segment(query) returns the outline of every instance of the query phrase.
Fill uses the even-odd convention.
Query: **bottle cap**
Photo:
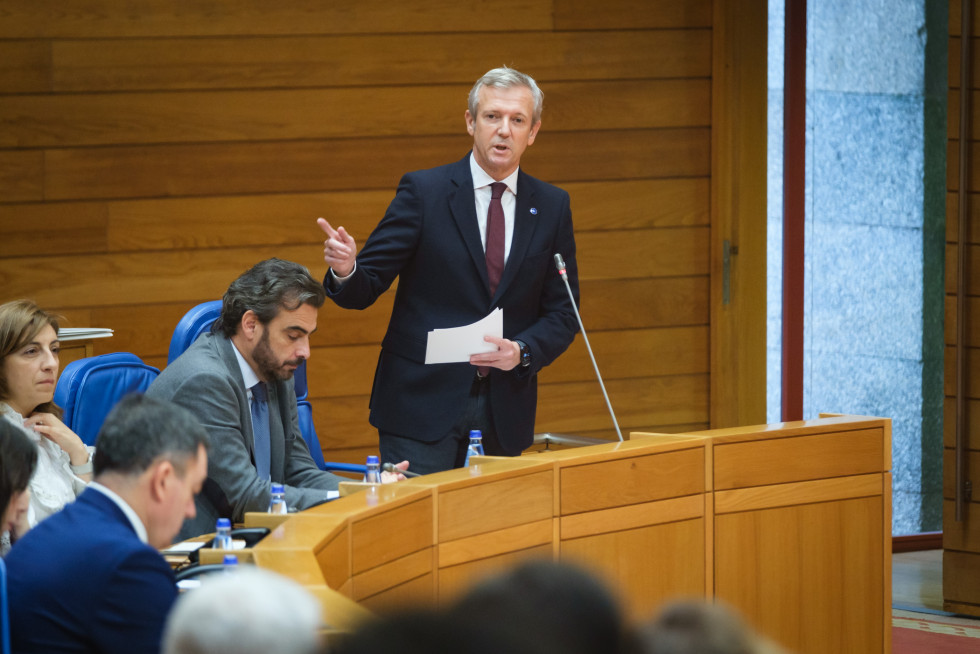
[[[469,434],[471,439],[475,437],[476,438],[480,438],[482,441],[482,434],[481,430],[471,430]]]
[[[216,527],[217,529],[226,528],[231,528],[231,523],[230,519],[226,518],[220,518],[217,520]]]
[[[284,493],[284,485],[280,483],[271,483],[271,493]]]
[[[223,564],[227,566],[228,565],[238,565],[238,556],[231,554],[226,554],[223,558]]]
[[[379,457],[375,455],[368,455],[367,457],[366,464],[369,465],[373,465],[371,464],[378,465],[379,463]]]

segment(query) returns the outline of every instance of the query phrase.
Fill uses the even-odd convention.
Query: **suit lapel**
[[[237,386],[241,391],[242,408],[240,415],[242,422],[242,432],[247,449],[254,463],[254,435],[251,424],[251,408],[248,398],[248,394],[231,340],[223,336],[206,334],[205,338],[212,339],[221,359],[232,378],[236,380]]]
[[[489,291],[489,283],[483,246],[475,210],[475,200],[472,176],[469,169],[469,153],[463,160],[457,163],[453,170],[451,180],[455,188],[449,195],[449,204],[453,218],[485,288]]]

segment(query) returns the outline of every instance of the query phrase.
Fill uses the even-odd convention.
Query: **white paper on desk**
[[[469,362],[470,355],[496,351],[498,347],[483,340],[486,335],[502,338],[503,332],[503,312],[499,307],[482,319],[472,324],[454,328],[436,329],[428,332],[425,364]]]
[[[174,555],[187,554],[200,548],[206,543],[203,541],[184,541],[172,545],[168,548],[160,551],[162,555]]]

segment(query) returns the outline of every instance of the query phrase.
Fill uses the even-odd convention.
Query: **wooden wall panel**
[[[552,26],[551,3],[534,0],[502,0],[492,5],[461,4],[453,0],[405,0],[393,6],[388,0],[343,0],[327,3],[317,0],[298,0],[287,5],[271,5],[260,0],[186,0],[178,4],[165,0],[141,0],[137,10],[122,10],[131,6],[126,3],[103,0],[79,0],[68,7],[53,0],[4,0],[5,21],[0,22],[0,38],[80,38],[107,37],[307,34],[311,32],[327,34],[438,32],[467,32],[482,24],[495,25],[501,15],[519,15],[524,29],[548,29]],[[660,0],[659,4],[669,4],[668,0]]]
[[[665,1],[645,2],[638,2],[634,0],[613,0],[602,3],[602,11],[596,11],[596,5],[588,0],[556,0],[554,4],[556,29],[617,29],[642,28],[676,28],[694,26],[710,26],[712,17],[712,3],[708,0],[692,0],[685,2],[669,2]]]
[[[50,69],[51,45],[43,41],[0,41],[0,89],[7,93],[35,93],[49,90],[51,73]]]
[[[0,122],[6,125],[0,136],[0,147],[30,148],[128,144],[236,142],[240,141],[354,138],[369,132],[374,136],[403,136],[456,135],[464,124],[459,106],[469,89],[468,85],[410,87],[216,91],[93,94],[19,95],[8,97],[0,107]],[[606,129],[624,129],[701,126],[710,124],[710,81],[696,80],[653,80],[566,82],[550,86],[548,98],[558,109],[548,115],[548,132],[585,131],[600,123]],[[397,121],[390,118],[393,106],[400,106]],[[616,104],[598,100],[616,96]]]
[[[530,32],[497,33],[492,39],[482,39],[479,49],[472,48],[472,36],[466,33],[406,35],[392,34],[364,34],[352,36],[232,37],[59,41],[51,42],[50,60],[41,57],[45,49],[21,47],[8,53],[21,71],[26,69],[57,92],[243,88],[312,88],[332,86],[359,86],[447,83],[472,85],[475,70],[487,67],[489,61],[509,62],[519,67],[523,61],[534,61],[536,79],[543,82],[567,78],[569,65],[575,67],[576,79],[706,78],[710,76],[710,28],[692,34],[689,30]],[[25,82],[20,92],[47,90],[36,81]]]
[[[972,525],[980,523],[980,504],[976,490],[980,468],[980,373],[980,344],[977,339],[978,303],[980,299],[980,196],[980,144],[975,123],[968,134],[960,134],[960,103],[961,5],[960,0],[949,0],[949,82],[947,170],[945,300],[944,405],[944,449],[943,488],[944,498],[943,529],[944,533],[943,588],[944,603],[947,610],[980,616],[980,589],[961,580],[974,579],[980,564],[980,535]],[[972,481],[974,489],[965,507],[963,521],[957,521],[954,501],[956,485],[957,377],[957,305],[960,223],[964,219],[968,220],[965,264],[966,280],[964,314],[965,322],[965,369],[964,426],[963,435],[966,458],[966,479]],[[961,137],[968,139],[969,193],[966,199],[967,216],[959,214],[959,150]],[[974,116],[980,106],[977,88],[980,84],[980,69],[974,62],[967,90]],[[980,56],[980,19],[974,3],[971,45],[971,59],[976,62]]]
[[[223,195],[229,194],[394,188],[402,174],[413,169],[432,167],[461,159],[473,142],[462,136],[399,137],[206,144],[176,144],[44,150],[44,169],[32,167],[15,177],[16,187],[43,188],[46,200],[60,200]],[[671,129],[568,132],[540,136],[525,156],[525,165],[540,178],[557,181],[581,181],[627,179],[649,177],[692,177],[708,175],[710,143],[707,128],[675,128]],[[30,200],[39,198],[9,196],[5,176],[0,176],[0,200]],[[587,150],[589,158],[568,158],[568,151]]]
[[[318,215],[347,227],[362,244],[384,212],[402,173],[459,160],[472,144],[462,121],[468,87],[485,70],[506,62],[537,77],[546,95],[543,131],[522,162],[530,173],[570,191],[582,278],[582,315],[624,431],[692,430],[708,427],[712,149],[713,3],[709,1],[611,0],[600,14],[585,0],[507,0],[492,6],[443,0],[346,0],[334,3],[305,0],[282,7],[254,0],[123,3],[119,0],[80,0],[69,9],[46,0],[8,0],[0,29],[0,302],[27,296],[64,315],[66,325],[112,327],[115,337],[95,343],[95,352],[132,351],[159,368],[165,365],[171,331],[183,313],[199,302],[219,298],[232,279],[261,258],[276,256],[302,262],[318,277],[324,273]],[[316,427],[329,460],[360,460],[376,447],[376,434],[367,422],[371,378],[393,298],[390,291],[367,311],[344,311],[328,303],[321,312],[309,372]],[[537,430],[610,437],[614,434],[580,337],[541,379]],[[485,32],[501,13],[521,16],[521,31]]]

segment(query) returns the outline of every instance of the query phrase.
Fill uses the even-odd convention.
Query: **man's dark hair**
[[[258,263],[244,273],[231,284],[223,297],[221,313],[212,330],[230,338],[237,332],[243,316],[249,310],[253,311],[263,325],[267,325],[283,308],[291,312],[306,303],[318,309],[323,305],[326,295],[322,283],[314,279],[305,267],[293,262],[273,258]]]
[[[195,417],[187,410],[169,401],[150,398],[140,394],[130,394],[123,398],[108,415],[97,437],[93,464],[95,477],[107,472],[138,476],[159,459],[169,460],[179,475],[183,476],[187,462],[197,456],[200,445],[209,448],[210,441],[207,432]]]
[[[449,609],[457,621],[477,620],[496,625],[499,632],[514,641],[533,642],[532,651],[568,654],[591,654],[597,652],[619,654],[629,651],[624,617],[618,604],[608,588],[595,575],[576,565],[544,559],[530,559],[505,572],[488,578],[474,586]]]
[[[22,431],[9,421],[0,417],[0,517],[5,512],[14,494],[22,492],[26,489],[35,469],[38,455],[36,446]]]

